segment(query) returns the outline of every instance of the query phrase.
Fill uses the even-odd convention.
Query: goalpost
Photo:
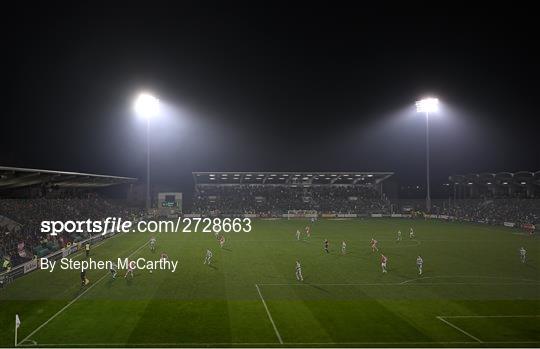
[[[318,216],[318,212],[315,210],[288,210],[286,215],[288,220],[293,219],[313,219],[311,218],[316,219]]]

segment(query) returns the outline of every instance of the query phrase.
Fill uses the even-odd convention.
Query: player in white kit
[[[115,279],[116,278],[118,266],[117,267],[116,263],[112,263],[110,268],[109,270],[113,279]]]
[[[397,235],[397,242],[401,241],[402,239],[402,234],[400,230],[398,230]]]
[[[526,263],[526,256],[527,252],[524,247],[521,247],[519,251],[520,253],[520,258],[522,263]]]
[[[150,240],[149,245],[150,243],[150,248],[152,252],[155,252],[156,240],[155,236],[154,238],[153,236]]]
[[[345,241],[342,241],[342,243],[341,250],[342,254],[346,254],[346,249],[347,245]]]
[[[297,240],[300,240],[300,236],[301,234],[299,230],[297,228],[296,235]]]
[[[372,252],[379,251],[378,247],[377,244],[378,246],[378,241],[372,238],[370,244],[371,244]]]
[[[419,254],[416,260],[417,267],[418,269],[419,275],[422,275],[423,271],[423,260],[421,256]]]
[[[415,237],[414,231],[412,227],[410,229],[409,237],[410,239],[414,239]]]
[[[223,248],[225,241],[225,239],[223,235],[221,235],[219,239],[220,248]]]
[[[296,279],[299,281],[303,281],[302,270],[301,265],[299,261],[296,261]]]
[[[211,264],[211,260],[213,256],[213,253],[208,249],[207,248],[206,255],[204,261],[203,265],[204,264],[208,264],[209,265]]]

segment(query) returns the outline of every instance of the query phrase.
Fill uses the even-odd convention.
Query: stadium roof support
[[[114,185],[132,183],[137,182],[136,178],[113,176],[94,174],[48,170],[10,167],[0,166],[0,190],[18,188],[44,184],[48,184],[64,188],[93,188],[106,187]]]

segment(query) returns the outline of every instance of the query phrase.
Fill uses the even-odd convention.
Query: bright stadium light
[[[426,120],[426,179],[427,183],[426,198],[426,209],[429,213],[431,210],[430,185],[429,160],[429,114],[433,113],[438,111],[439,101],[437,98],[430,97],[419,100],[415,103],[417,112],[425,114]]]
[[[140,93],[134,103],[134,109],[137,115],[147,120],[147,174],[146,207],[149,211],[151,207],[150,184],[150,119],[151,119],[159,114],[159,99],[147,93]]]
[[[426,113],[437,112],[438,108],[439,102],[437,98],[424,98],[424,99],[417,101],[416,104],[417,112]]]
[[[146,93],[141,93],[137,98],[134,105],[134,108],[137,114],[138,115],[145,118],[151,118],[157,116],[159,112],[159,99],[158,99],[150,94]]]

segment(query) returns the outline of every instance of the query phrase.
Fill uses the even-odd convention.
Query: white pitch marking
[[[259,283],[259,285],[264,286],[401,286],[412,287],[435,286],[450,286],[454,285],[475,286],[506,286],[527,285],[531,285],[531,282],[500,283],[487,283],[447,282],[441,282],[439,283],[427,283],[415,284],[393,283],[304,283],[300,284],[280,283]]]
[[[457,315],[453,316],[440,316],[443,318],[529,318],[540,317],[540,315]]]
[[[59,315],[89,291],[106,277],[110,273],[106,273],[94,283],[66,305],[42,324],[33,331],[21,341],[21,343],[25,341],[29,340],[29,338],[40,330],[51,321]],[[149,243],[149,240],[130,254],[126,258],[130,257],[139,251]]]
[[[540,282],[540,280],[528,279],[520,279],[507,277],[491,276],[473,276],[459,275],[456,275],[452,276],[430,276],[417,278],[406,280],[400,283],[402,285],[410,283],[414,281],[425,280],[425,279],[446,278],[471,278],[488,279],[511,280],[525,282],[537,283]]]
[[[141,346],[145,347],[150,346],[214,346],[237,345],[275,345],[275,342],[270,343],[258,342],[217,342],[213,343],[197,342],[160,342],[156,343],[56,343],[54,344],[50,343],[40,344],[41,347],[80,346],[88,347],[97,346],[105,346],[109,347],[114,346]],[[377,345],[388,345],[411,344],[472,344],[479,343],[476,341],[404,341],[402,342],[284,342],[285,345],[366,345],[370,344]],[[483,344],[531,344],[540,343],[540,341],[484,341]],[[18,345],[24,347],[31,347],[31,345]]]
[[[280,344],[283,344],[283,342],[280,334],[277,328],[265,301],[259,288],[258,284],[255,284],[255,286],[262,302],[263,304],[269,319],[274,329],[276,335],[278,339]]]
[[[442,317],[441,316],[437,316],[436,318],[441,321],[459,331],[464,334],[480,343],[484,343],[481,340],[464,330],[457,326],[446,320]]]

